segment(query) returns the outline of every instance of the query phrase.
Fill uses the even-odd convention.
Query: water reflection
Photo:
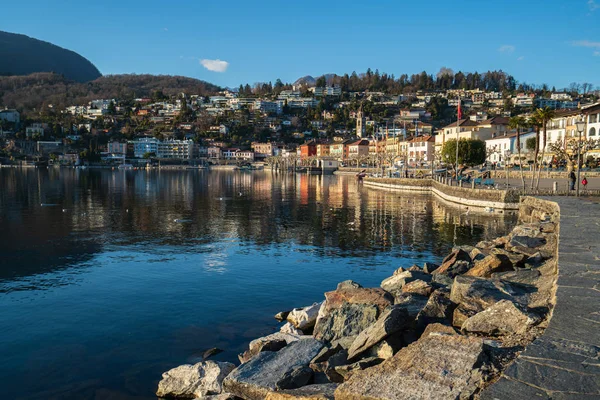
[[[7,397],[40,398],[150,398],[162,371],[192,359],[200,349],[217,346],[226,350],[217,359],[234,361],[248,341],[275,328],[272,313],[318,300],[340,280],[353,279],[365,285],[376,285],[400,265],[440,260],[453,245],[468,244],[505,234],[515,222],[513,217],[464,214],[464,210],[445,206],[429,196],[370,190],[345,177],[273,174],[267,172],[145,171],[106,171],[63,169],[5,169],[0,169],[0,247],[3,257],[0,266],[0,329],[5,340],[0,345],[0,372],[8,383],[4,388]],[[56,203],[57,207],[42,207],[41,203]]]

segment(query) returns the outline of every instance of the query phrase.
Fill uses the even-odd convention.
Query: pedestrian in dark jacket
[[[569,175],[570,183],[570,190],[575,190],[575,185],[576,179],[577,179],[575,174],[574,171],[571,171]]]

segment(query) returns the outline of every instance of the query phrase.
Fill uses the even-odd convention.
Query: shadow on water
[[[375,286],[398,267],[440,261],[453,245],[469,244],[506,234],[516,222],[513,216],[466,215],[463,210],[444,206],[428,195],[401,194],[367,189],[346,177],[272,174],[268,171],[251,173],[192,171],[107,171],[64,169],[0,169],[0,249],[4,259],[0,265],[0,328],[5,339],[0,346],[0,373],[5,379],[4,395],[16,398],[99,398],[130,399],[150,398],[163,371],[186,362],[194,362],[203,348],[218,347],[226,350],[215,359],[237,361],[236,355],[255,337],[273,332],[278,326],[271,316],[278,311],[322,300],[323,291],[332,290],[338,281],[352,278],[366,286]]]

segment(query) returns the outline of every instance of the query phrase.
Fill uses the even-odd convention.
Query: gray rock
[[[432,274],[438,267],[439,269],[439,265],[432,263],[424,263],[423,268],[423,272],[430,274]]]
[[[334,392],[338,385],[334,383],[329,383],[327,384],[314,384],[301,387],[301,388],[289,390],[285,390],[278,392],[272,392],[268,394],[265,400],[334,400]]]
[[[380,364],[352,374],[349,379],[338,387],[335,393],[337,399],[375,399],[379,400],[416,399],[450,399],[467,398],[473,394],[481,377],[478,369],[484,360],[483,339],[458,335],[431,334],[402,349],[393,357]]]
[[[536,248],[542,246],[546,243],[546,238],[542,237],[520,236],[513,236],[509,244],[513,247],[521,246],[527,248],[527,247],[532,248]]]
[[[527,305],[529,298],[528,293],[522,288],[504,281],[485,279],[467,276],[456,276],[450,295],[450,300],[456,303],[478,312],[483,310],[502,300],[508,300],[522,304]]]
[[[336,290],[349,289],[353,289],[362,288],[362,286],[358,283],[354,281],[350,280],[348,280],[338,283],[337,288]]]
[[[287,321],[291,323],[296,328],[302,330],[308,330],[314,326],[322,303],[315,303],[310,306],[301,308],[295,308],[289,313],[287,317]]]
[[[313,332],[313,336],[317,339],[323,341],[330,342],[351,336],[355,336],[372,324],[377,320],[379,313],[378,306],[369,304],[355,304],[347,303],[338,308],[334,309],[318,320]]]
[[[253,400],[263,399],[271,392],[275,391],[281,380],[299,367],[308,366],[310,362],[319,352],[324,344],[312,338],[293,342],[278,352],[262,352],[245,364],[243,364],[230,373],[224,381],[223,386],[227,392],[244,399]]]
[[[501,300],[485,310],[467,319],[462,326],[463,331],[488,335],[497,335],[520,334],[524,333],[533,326],[540,322],[539,316],[529,312],[522,306],[507,300]]]
[[[407,283],[403,286],[401,292],[404,294],[412,294],[425,296],[429,296],[433,290],[432,286],[428,283],[419,279],[414,281]]]
[[[405,343],[403,339],[403,335],[394,334],[390,336],[378,343],[372,347],[366,352],[362,355],[366,358],[374,357],[382,359],[388,359],[394,356],[401,348],[405,346]]]
[[[309,383],[313,376],[313,370],[309,366],[305,365],[301,365],[295,367],[288,371],[284,373],[282,377],[276,382],[276,390],[295,389],[304,386]]]
[[[353,359],[387,337],[405,328],[412,321],[406,308],[401,305],[395,305],[383,313],[375,323],[360,333],[353,343],[348,352],[349,359]]]
[[[454,281],[455,280],[447,275],[441,274],[433,274],[432,277],[432,283],[438,286],[442,286],[449,287],[449,288],[453,285]]]
[[[434,275],[440,274],[444,274],[453,277],[458,274],[466,272],[469,268],[471,262],[471,258],[467,252],[459,248],[455,248],[443,261],[440,267],[434,271]]]
[[[385,290],[393,294],[399,293],[404,285],[410,282],[417,280],[421,280],[427,282],[431,282],[431,275],[428,274],[421,271],[416,271],[405,271],[387,278],[382,281],[380,286]]]
[[[303,331],[300,330],[293,326],[290,322],[286,322],[280,329],[280,332],[283,333],[291,334],[296,335],[303,335]]]
[[[277,351],[284,347],[288,344],[295,341],[300,340],[303,336],[279,332],[264,337],[258,338],[250,342],[249,349],[238,357],[241,363],[245,363],[246,362],[259,353],[265,351]],[[306,338],[311,336],[305,336]]]
[[[433,323],[450,323],[452,320],[452,315],[456,304],[449,299],[449,293],[438,288],[429,298],[426,304],[416,317],[417,325],[422,329],[426,326]]]
[[[395,299],[395,307],[403,308],[407,311],[410,318],[414,320],[427,304],[428,300],[426,296],[417,295],[413,294],[402,294]]]
[[[235,365],[226,362],[205,361],[192,365],[182,365],[168,371],[163,374],[156,393],[157,397],[169,397],[192,398],[218,394],[222,393],[222,384],[224,379],[230,372],[234,370]]]
[[[335,371],[342,379],[340,383],[348,379],[354,372],[362,370],[379,364],[385,360],[375,357],[370,357],[358,361],[354,363],[335,367]]]
[[[509,258],[510,261],[515,267],[520,268],[524,267],[527,256],[524,254],[511,252],[504,249],[498,248],[490,250],[490,254],[503,255]]]

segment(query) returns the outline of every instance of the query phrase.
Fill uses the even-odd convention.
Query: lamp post
[[[576,122],[576,127],[578,132],[577,155],[577,183],[576,196],[579,197],[580,193],[580,179],[581,159],[580,161],[581,155],[581,135],[585,128],[585,122],[584,120],[580,120]]]

